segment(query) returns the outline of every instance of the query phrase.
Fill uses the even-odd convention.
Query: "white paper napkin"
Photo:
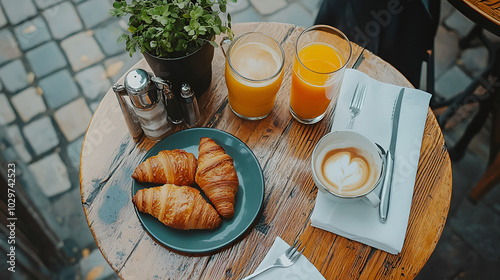
[[[295,264],[286,268],[273,268],[255,277],[254,279],[265,280],[265,279],[274,280],[284,279],[291,280],[316,280],[325,279],[312,263],[311,264],[305,256],[301,255]],[[274,264],[275,260],[285,252],[290,246],[290,245],[277,236],[272,246],[267,254],[255,271],[259,271],[270,265]]]
[[[397,142],[396,146],[394,171],[388,218],[386,223],[381,223],[378,218],[379,208],[374,208],[361,201],[341,203],[330,200],[325,194],[318,192],[315,206],[311,218],[311,225],[393,254],[401,252],[405,238],[418,164],[423,133],[431,95],[420,90],[405,88],[400,117]],[[392,130],[392,124],[391,117],[396,98],[400,91],[401,87],[376,81],[365,74],[353,69],[346,69],[332,125],[332,131],[346,129],[350,115],[349,106],[357,84],[362,82],[368,86],[363,107],[360,114],[355,119],[353,129],[365,135],[386,149],[389,147]],[[375,192],[380,193],[379,187]]]

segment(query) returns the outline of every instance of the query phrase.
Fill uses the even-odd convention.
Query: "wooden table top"
[[[216,49],[213,64],[213,79],[209,91],[199,98],[203,126],[226,131],[242,140],[255,154],[263,170],[265,182],[265,193],[262,211],[256,222],[239,240],[224,248],[209,254],[191,255],[173,251],[157,243],[144,229],[136,214],[131,200],[132,172],[147,152],[156,142],[144,138],[134,141],[130,136],[116,98],[110,89],[96,110],[88,129],[82,149],[80,171],[81,196],[86,218],[98,246],[109,264],[122,279],[240,279],[252,273],[263,259],[277,235],[290,244],[298,237],[306,247],[304,254],[327,279],[346,278],[376,279],[413,278],[419,273],[433,251],[443,231],[450,204],[452,184],[451,163],[440,128],[432,111],[428,111],[406,237],[401,253],[393,255],[311,226],[310,218],[317,193],[311,174],[310,159],[312,151],[319,139],[331,130],[332,105],[323,121],[313,125],[304,125],[293,120],[289,112],[289,97],[295,39],[304,28],[282,23],[246,23],[233,26],[236,35],[253,30],[263,32],[282,42],[286,55],[284,80],[276,99],[275,107],[268,117],[260,121],[244,121],[233,114],[228,105],[224,73],[224,58],[220,49]],[[361,56],[365,57],[357,69],[380,81],[410,87],[410,83],[393,66],[355,44],[349,67]],[[134,66],[150,70],[145,61],[141,60]],[[176,126],[175,131],[184,129],[184,126]]]

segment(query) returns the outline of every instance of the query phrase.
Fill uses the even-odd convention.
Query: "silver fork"
[[[274,264],[254,273],[242,279],[242,280],[246,280],[251,279],[260,274],[272,268],[279,267],[289,267],[291,266],[298,260],[305,248],[304,246],[300,252],[298,250],[301,244],[302,243],[297,241],[299,240],[295,241],[293,245],[289,248],[278,258],[276,260]]]
[[[357,84],[356,88],[349,106],[349,111],[350,109],[351,116],[348,122],[348,129],[352,129],[353,128],[354,118],[359,115],[360,112],[363,104],[366,91],[366,85],[364,84]]]

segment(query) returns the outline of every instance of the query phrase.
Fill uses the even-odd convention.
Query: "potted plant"
[[[169,80],[173,85],[174,92],[178,93],[182,83],[188,83],[198,96],[202,94],[210,85],[212,74],[211,64],[215,47],[219,46],[213,41],[215,36],[224,33],[232,37],[231,22],[230,15],[225,16],[227,0],[133,0],[128,3],[124,0],[115,1],[110,12],[111,16],[120,17],[130,15],[128,23],[128,33],[123,34],[118,38],[117,43],[126,41],[126,49],[131,55],[137,51],[141,52],[156,76]],[[235,3],[237,0],[228,0]]]

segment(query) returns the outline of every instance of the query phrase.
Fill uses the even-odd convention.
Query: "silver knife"
[[[393,123],[391,140],[390,144],[389,149],[386,154],[386,166],[384,178],[381,193],[379,211],[379,219],[382,223],[386,222],[388,214],[392,184],[394,168],[394,158],[396,146],[397,136],[400,116],[401,110],[401,106],[404,93],[404,88],[402,88],[398,95],[396,103],[393,112],[392,117]]]

